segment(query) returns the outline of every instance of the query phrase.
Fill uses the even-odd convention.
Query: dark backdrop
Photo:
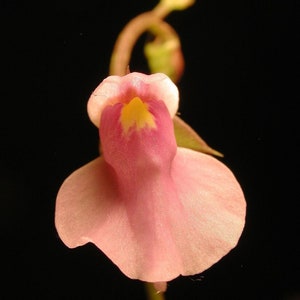
[[[107,75],[110,56],[115,39],[125,24],[133,17],[155,6],[156,1],[124,1],[104,0],[33,2],[11,0],[1,1],[1,101],[0,204],[1,264],[0,299],[144,299],[144,288],[141,282],[128,279],[99,251],[91,244],[70,251],[58,238],[53,221],[56,194],[63,180],[74,170],[97,156],[98,132],[87,117],[86,102],[91,92]],[[278,3],[266,0],[200,0],[186,11],[172,13],[167,19],[180,35],[186,62],[185,73],[178,85],[181,97],[180,111],[182,117],[212,146],[225,154],[222,161],[232,169],[243,188],[248,204],[246,226],[238,246],[218,263],[200,275],[175,279],[169,285],[166,299],[300,299],[298,244],[299,227],[298,201],[299,143],[296,83],[294,72],[297,68],[294,2]],[[143,35],[135,49],[131,65],[131,71],[148,72],[142,53]]]

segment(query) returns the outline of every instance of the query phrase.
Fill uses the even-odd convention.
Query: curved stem
[[[131,56],[132,51],[135,44],[139,37],[152,26],[159,25],[162,21],[155,14],[151,12],[146,12],[139,15],[133,19],[127,24],[119,35],[116,41],[111,58],[109,70],[110,75],[117,75],[122,76],[127,74],[129,64]]]
[[[158,18],[163,19],[171,12],[170,8],[167,6],[161,1],[160,1],[152,11]]]

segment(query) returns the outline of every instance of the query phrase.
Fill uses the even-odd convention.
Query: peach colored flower
[[[58,233],[63,242],[71,248],[92,242],[112,260],[124,274],[131,278],[151,282],[167,282],[181,275],[191,275],[199,273],[210,267],[236,246],[244,226],[246,206],[244,196],[239,184],[230,170],[222,163],[211,156],[185,148],[177,147],[175,139],[172,119],[178,109],[178,90],[169,78],[163,74],[146,75],[139,73],[130,73],[124,77],[110,76],[99,85],[91,96],[88,103],[88,112],[91,120],[99,129],[102,152],[101,156],[72,173],[65,181],[58,192],[56,204],[55,222]]]

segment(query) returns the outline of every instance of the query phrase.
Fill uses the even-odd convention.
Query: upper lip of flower
[[[110,104],[114,104],[121,101],[124,103],[128,102],[135,97],[140,97],[144,101],[156,99],[164,101],[172,118],[176,113],[178,108],[179,96],[178,90],[175,84],[164,74],[160,73],[150,75],[140,74],[142,73],[132,72],[125,76],[110,76],[101,82],[101,83],[95,90],[90,97],[87,106],[88,114],[92,122],[98,127],[99,127],[102,112],[105,107]]]

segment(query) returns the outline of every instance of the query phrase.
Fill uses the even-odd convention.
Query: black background
[[[93,244],[70,250],[58,238],[53,221],[56,194],[63,180],[73,171],[98,155],[98,132],[87,117],[86,102],[91,92],[108,74],[109,60],[116,36],[130,19],[156,5],[156,1],[116,1],[104,0],[33,2],[1,0],[1,101],[0,204],[1,264],[0,299],[145,299],[143,283],[126,278]],[[225,154],[222,161],[232,169],[242,186],[247,200],[247,222],[238,246],[213,267],[198,276],[178,278],[169,283],[166,299],[300,299],[299,273],[299,214],[298,209],[299,137],[295,71],[297,67],[296,52],[295,3],[287,1],[279,3],[263,0],[201,0],[185,11],[172,13],[166,20],[179,32],[186,61],[185,73],[178,85],[181,97],[180,114],[210,145]],[[135,49],[131,63],[131,71],[148,72],[141,48],[146,37],[142,36]]]

